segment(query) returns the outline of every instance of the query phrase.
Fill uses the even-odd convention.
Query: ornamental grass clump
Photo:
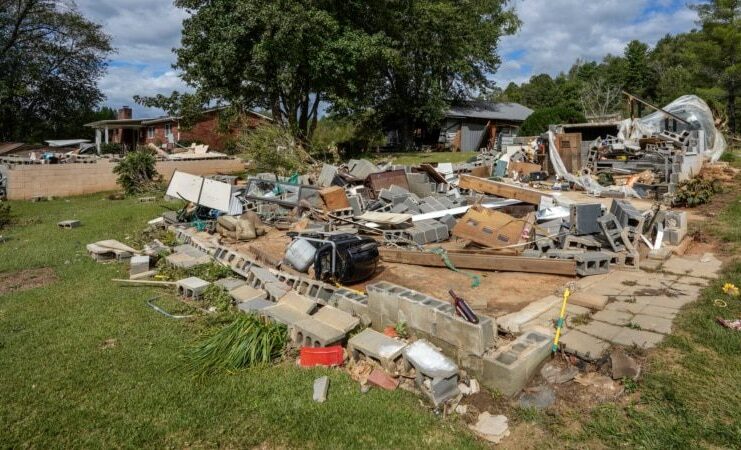
[[[285,326],[251,314],[239,314],[231,323],[210,334],[186,350],[185,355],[185,361],[189,370],[200,376],[211,374],[223,371],[232,372],[251,367],[268,364],[276,360],[282,356],[287,340],[287,330]]]

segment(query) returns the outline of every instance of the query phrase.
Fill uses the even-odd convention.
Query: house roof
[[[176,121],[180,119],[180,116],[163,116],[159,117],[153,118],[129,119],[124,119],[120,120],[116,119],[99,121],[85,124],[86,127],[101,128],[108,126],[110,128],[138,128],[145,126],[168,122]],[[274,119],[253,111],[248,111],[247,113],[272,122]],[[221,106],[202,110],[203,114],[222,110],[226,108],[226,106]]]
[[[452,118],[471,118],[493,120],[523,121],[534,111],[518,103],[497,103],[482,101],[470,101],[457,104],[453,106],[445,113],[445,117]]]

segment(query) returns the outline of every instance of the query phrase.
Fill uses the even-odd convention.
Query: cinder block
[[[483,377],[480,381],[488,388],[497,390],[507,396],[512,396],[521,390],[535,373],[538,367],[550,353],[552,342],[548,330],[533,329],[525,333],[512,342],[502,347],[490,356],[484,356],[483,361]]]
[[[176,283],[177,290],[179,295],[189,298],[196,299],[200,298],[203,293],[211,283],[208,282],[197,277],[191,277],[179,280]]]
[[[145,256],[133,255],[130,260],[130,276],[132,276],[147,272],[150,270],[150,256]]]
[[[406,344],[391,338],[370,328],[368,328],[353,336],[348,342],[347,349],[353,359],[357,360],[362,357],[371,358],[379,362],[382,366],[388,370],[392,370],[396,367],[396,362],[401,358],[402,352]]]
[[[606,273],[608,273],[610,269],[610,261],[612,258],[611,254],[600,252],[586,252],[575,256],[577,274],[581,276],[588,276]]]
[[[245,284],[229,291],[230,296],[234,299],[237,304],[244,302],[248,302],[254,300],[267,300],[267,295],[265,291],[257,289]]]
[[[231,277],[227,278],[220,279],[214,282],[214,284],[228,291],[234,290],[235,289],[246,284],[246,280]]]
[[[496,331],[496,325],[492,318],[484,316],[479,316],[479,324],[469,322],[463,318],[455,315],[454,308],[452,311],[446,308],[439,307],[437,310],[435,328],[435,335],[439,338],[453,345],[459,349],[459,353],[467,353],[482,356],[493,343]]]
[[[571,232],[576,235],[585,235],[599,232],[599,226],[597,220],[602,214],[601,204],[597,203],[598,204],[575,204],[570,206],[570,214]]]

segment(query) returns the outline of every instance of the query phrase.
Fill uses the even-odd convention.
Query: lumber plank
[[[517,256],[483,254],[466,254],[458,252],[452,252],[447,255],[455,267],[463,269],[471,269],[487,271],[504,271],[564,275],[571,276],[576,275],[576,263],[572,260],[566,260],[533,258]],[[434,267],[446,267],[440,256],[430,253],[384,248],[379,248],[382,261]]]
[[[539,205],[542,197],[552,197],[536,190],[490,180],[469,175],[460,175],[458,186],[461,188],[473,190],[477,192],[495,195],[501,197],[519,200],[528,203]]]

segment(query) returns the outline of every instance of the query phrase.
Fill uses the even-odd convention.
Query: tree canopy
[[[698,11],[700,29],[661,38],[653,48],[635,39],[627,44],[622,55],[607,55],[599,62],[576,61],[568,72],[555,77],[545,74],[534,75],[529,81],[519,85],[512,83],[492,98],[519,102],[535,110],[554,107],[570,108],[580,111],[586,116],[602,116],[621,111],[625,104],[621,94],[623,90],[661,106],[685,94],[698,94],[721,116],[727,118],[727,127],[730,132],[737,132],[738,89],[741,84],[741,0],[710,0],[692,7]]]
[[[73,4],[59,0],[0,0],[0,106],[0,140],[36,141],[56,137],[69,137],[68,133],[79,133],[82,121],[91,115],[96,105],[103,99],[103,95],[96,85],[106,68],[105,58],[112,52],[110,37],[103,32],[100,26],[89,21],[76,10]]]
[[[182,44],[176,51],[176,68],[183,70],[183,79],[195,88],[198,102],[223,101],[238,109],[261,108],[271,111],[273,118],[289,127],[298,140],[308,141],[314,133],[322,104],[337,113],[372,115],[378,124],[396,125],[410,133],[412,128],[437,119],[449,101],[485,92],[492,85],[488,78],[498,67],[497,45],[501,36],[514,32],[518,24],[515,14],[506,8],[507,0],[473,0],[465,2],[450,0],[351,0],[339,2],[325,0],[264,2],[255,0],[177,0],[176,5],[192,13],[184,22]],[[149,105],[169,107],[170,113],[179,113],[181,94],[174,93],[170,98],[139,99]]]

